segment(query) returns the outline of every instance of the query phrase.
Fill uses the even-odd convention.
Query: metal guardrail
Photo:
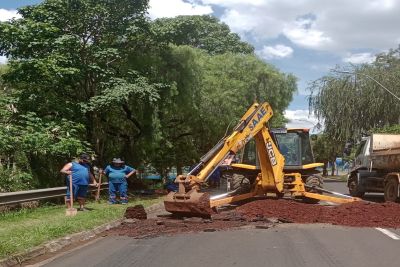
[[[4,193],[0,193],[0,206],[22,203],[32,201],[55,198],[58,197],[62,197],[66,195],[66,186],[62,187],[59,187],[43,189],[32,190],[24,191],[12,192]],[[100,191],[108,188],[108,183],[101,183]],[[96,191],[98,187],[90,186],[88,190],[90,192]]]

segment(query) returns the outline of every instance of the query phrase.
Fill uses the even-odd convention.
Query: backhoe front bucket
[[[168,194],[164,202],[165,210],[175,215],[190,217],[200,217],[209,218],[214,212],[210,206],[210,197],[208,193],[201,193],[196,190],[192,190],[186,193],[172,192]]]

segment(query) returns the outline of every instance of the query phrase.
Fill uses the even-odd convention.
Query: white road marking
[[[395,240],[400,240],[400,237],[396,234],[386,229],[380,228],[374,228],[377,230],[381,232],[386,235]]]

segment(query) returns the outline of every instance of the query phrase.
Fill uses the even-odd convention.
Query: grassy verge
[[[139,204],[146,206],[159,202],[160,198],[137,198],[130,201],[129,205],[108,205],[104,199],[101,203],[88,203],[87,207],[93,209],[91,212],[79,212],[75,217],[65,217],[65,206],[54,206],[42,207],[35,209],[26,209],[15,212],[11,212],[0,215],[0,259],[25,250],[41,244],[47,241],[85,230],[91,229],[104,223],[118,219],[122,217],[127,206],[131,206]]]
[[[324,178],[335,180],[344,182],[347,181],[347,174],[343,174],[345,175],[341,175],[335,176],[337,175],[331,176],[324,176]]]

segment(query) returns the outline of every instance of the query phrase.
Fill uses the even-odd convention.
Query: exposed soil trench
[[[163,235],[169,235],[188,232],[212,231],[232,229],[248,225],[252,225],[258,228],[269,228],[280,223],[326,223],[336,225],[340,225],[358,227],[375,227],[400,228],[400,204],[392,203],[383,203],[357,202],[335,206],[325,206],[313,204],[307,204],[293,200],[279,199],[260,199],[242,205],[233,210],[225,211],[212,215],[211,219],[207,219],[194,217],[190,218],[180,217],[179,218],[165,215],[154,218],[146,219],[141,209],[137,207],[133,210],[127,211],[126,215],[128,218],[121,226],[110,231],[109,234],[116,235],[125,235],[137,238],[148,238]],[[138,213],[138,217],[134,216]]]

